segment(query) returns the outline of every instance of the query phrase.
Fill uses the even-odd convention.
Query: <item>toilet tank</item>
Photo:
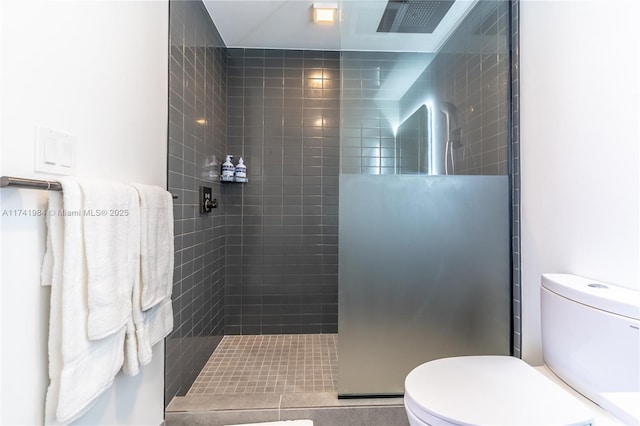
[[[545,364],[559,377],[576,390],[602,406],[602,392],[640,392],[640,292],[614,286],[573,275],[563,274],[542,274],[541,297],[542,343]]]

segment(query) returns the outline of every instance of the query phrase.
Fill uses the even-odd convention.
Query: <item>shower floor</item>
[[[295,335],[269,335],[225,336],[211,356],[188,392],[186,396],[209,395],[232,395],[237,394],[337,392],[337,334],[297,334]]]
[[[166,426],[184,426],[198,424],[206,424],[211,426],[303,419],[311,419],[316,426],[354,425],[389,426],[409,426],[402,398],[337,399],[337,334],[296,335],[224,336],[186,395],[174,397],[167,407],[165,421]]]

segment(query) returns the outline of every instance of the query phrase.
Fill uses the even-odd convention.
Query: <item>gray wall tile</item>
[[[239,135],[228,143],[229,154],[244,157],[248,166],[249,184],[224,187],[227,219],[227,235],[240,236],[244,244],[227,245],[227,294],[238,295],[226,298],[225,330],[227,334],[337,332],[337,315],[321,315],[332,311],[337,303],[337,256],[326,257],[325,251],[337,251],[337,208],[329,208],[337,203],[337,184],[339,156],[339,85],[328,78],[339,78],[339,52],[248,49],[228,49],[228,62],[234,64],[234,75],[243,75],[245,79],[235,78],[228,79],[228,91],[236,96],[229,103],[228,130],[230,135]],[[303,307],[303,296],[326,296],[318,303],[317,316]],[[304,239],[321,235],[332,237],[324,243]],[[335,199],[322,197],[324,188],[336,195]],[[324,148],[327,143],[334,148]]]
[[[197,1],[170,2],[170,57],[168,177],[169,190],[179,195],[174,206],[176,253],[173,300],[174,304],[174,330],[166,340],[165,402],[169,402],[173,396],[185,394],[223,334],[225,218],[223,208],[211,215],[202,216],[198,213],[197,200],[198,186],[204,185],[213,187],[215,197],[220,198],[220,184],[213,178],[218,172],[220,158],[224,155],[227,130],[226,104],[227,94],[226,82],[227,56],[223,43],[201,2]]]
[[[460,143],[454,148],[455,174],[491,175],[496,174],[508,174],[510,165],[508,127],[508,115],[511,101],[509,89],[510,85],[509,73],[511,62],[509,46],[510,2],[483,1],[478,3],[467,16],[441,49],[424,73],[420,76],[400,102],[401,117],[411,112],[424,100],[424,93],[430,92],[436,102],[448,102],[456,106],[457,123],[453,125],[461,129]]]

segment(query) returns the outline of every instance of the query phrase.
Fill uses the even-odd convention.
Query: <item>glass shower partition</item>
[[[419,364],[441,357],[490,354],[505,355],[511,352],[511,318],[509,148],[508,127],[509,105],[509,13],[507,1],[468,2],[454,29],[442,40],[437,51],[407,52],[348,50],[349,36],[343,33],[341,128],[341,168],[339,194],[339,293],[338,394],[342,396],[403,395],[405,376]],[[345,22],[343,32],[348,33],[356,24]]]

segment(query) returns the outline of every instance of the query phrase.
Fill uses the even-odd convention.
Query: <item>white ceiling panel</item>
[[[297,0],[204,0],[205,5],[225,43],[229,47],[272,48],[326,50],[340,50],[340,32],[338,23],[330,24],[314,24],[312,17],[312,2]]]
[[[436,52],[471,8],[478,0],[456,0],[433,34],[376,33],[381,18],[387,4],[387,0],[339,0],[339,22],[332,24],[315,24],[312,18],[312,1],[306,0],[204,0],[205,5],[223,39],[228,47],[334,50],[428,52]]]

